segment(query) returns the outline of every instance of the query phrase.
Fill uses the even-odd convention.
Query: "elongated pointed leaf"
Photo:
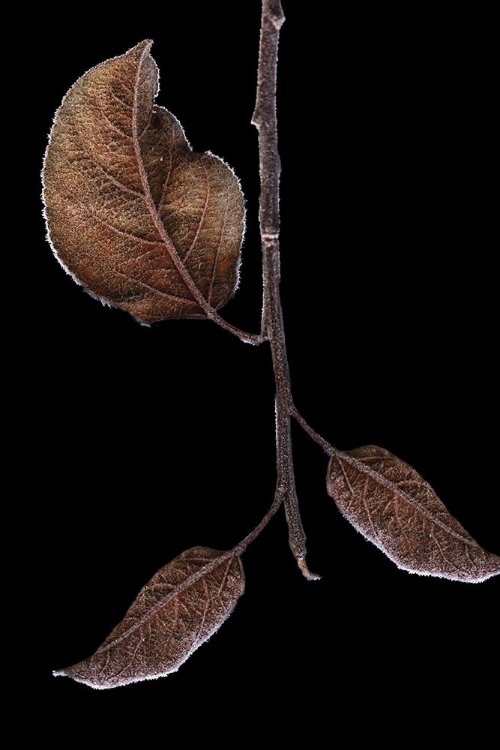
[[[219,308],[229,300],[237,285],[241,243],[244,226],[244,205],[239,183],[232,170],[214,155],[193,153],[176,118],[166,110],[153,104],[158,88],[158,69],[149,52],[152,42],[144,41],[123,55],[92,68],[70,89],[55,117],[43,168],[45,214],[48,233],[55,255],[67,271],[95,297],[123,309],[145,323],[166,319],[205,317],[208,308]]]
[[[217,559],[224,553],[209,548],[195,547],[184,552],[158,571],[141,591],[123,619],[91,657],[71,667],[54,673],[57,676],[68,676],[99,690],[166,675],[177,670],[191,654],[215,632],[234,609],[238,599],[244,592],[244,574],[240,557],[232,556],[217,563]]]
[[[328,492],[344,515],[356,529],[377,546],[401,568],[410,572],[468,582],[480,582],[492,576],[500,574],[500,557],[483,549],[448,511],[429,484],[411,467],[385,449],[375,446],[367,446],[332,456],[327,477]]]

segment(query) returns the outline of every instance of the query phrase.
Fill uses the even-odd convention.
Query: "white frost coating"
[[[53,132],[57,124],[60,112],[68,97],[79,83],[89,74],[105,65],[122,58],[129,54],[137,45],[133,46],[123,54],[112,57],[90,68],[76,80],[66,93],[54,115],[51,128],[49,133],[47,146],[44,154],[41,174],[42,190],[41,196],[43,205],[42,214],[45,221],[46,232],[45,233],[46,239],[55,257],[62,268],[78,286],[82,287],[87,294],[100,302],[103,306],[114,309],[121,309],[119,305],[106,298],[96,294],[87,288],[67,266],[60,256],[55,246],[50,233],[45,196],[45,183],[44,176],[48,152],[51,145]],[[242,250],[246,229],[246,202],[239,178],[230,165],[217,155],[207,150],[205,154],[220,161],[231,173],[235,179],[243,199],[243,216],[242,237],[236,272],[236,277],[233,296],[239,287],[241,274]],[[177,124],[186,142],[188,148],[193,151],[190,143],[186,136],[184,128],[178,118],[164,106],[155,104],[156,99],[160,90],[160,72],[155,60],[151,57],[155,67],[157,88],[153,103],[153,109],[165,111]],[[152,40],[148,40],[147,52],[149,52],[153,44]],[[151,325],[135,318],[142,326],[149,327]],[[245,343],[253,343],[251,340]]]
[[[234,610],[245,589],[245,578],[241,558],[230,551],[209,557],[203,565],[179,582],[155,603],[149,607],[128,627],[118,635],[113,633],[131,616],[135,617],[135,607],[151,585],[156,586],[158,578],[182,557],[190,553],[194,554],[193,560],[203,554],[205,548],[194,548],[186,551],[159,570],[141,590],[127,611],[124,618],[92,656],[66,669],[53,671],[53,676],[65,676],[99,690],[112,688],[146,680],[156,679],[175,672],[192,654],[216,632]],[[143,660],[148,647],[148,639],[152,638],[154,643],[158,632],[154,624],[151,630],[151,618],[158,614],[183,592],[203,579],[224,563],[228,564],[221,585],[217,584],[219,596],[227,580],[227,576],[233,562],[237,562],[239,572],[235,579],[238,589],[230,591],[233,600],[219,603],[214,601],[205,588],[204,610],[199,619],[190,625],[178,641],[178,646],[173,653],[161,655],[155,648],[153,661]],[[135,650],[125,667],[120,657],[121,644],[126,644],[130,636],[138,632],[139,638]],[[200,638],[212,605],[215,622]],[[101,662],[91,664],[95,657],[101,657]],[[111,652],[119,646],[118,656]],[[145,635],[143,629],[146,625],[149,635]],[[162,661],[171,664],[162,668]],[[127,672],[123,679],[119,679],[122,672]],[[135,660],[134,669],[128,671]],[[175,638],[177,621],[173,633]],[[201,614],[194,608],[195,614]],[[211,553],[216,551],[206,548]]]
[[[42,214],[44,218],[46,227],[46,238],[56,259],[64,270],[72,279],[77,285],[82,287],[91,297],[99,301],[105,306],[111,308],[119,308],[109,300],[93,293],[73,274],[60,257],[51,238],[46,208],[44,175],[45,171],[47,157],[51,144],[53,132],[57,123],[60,112],[68,97],[75,88],[87,75],[112,61],[125,57],[136,45],[125,53],[113,57],[88,69],[83,75],[79,77],[66,93],[54,115],[51,129],[49,133],[48,142],[44,155],[41,174],[42,190],[41,194],[43,205]],[[157,79],[157,86],[159,92],[159,72],[156,65]],[[153,43],[151,40],[149,44],[149,50]]]
[[[218,631],[220,627],[228,618],[235,608],[236,603],[224,616],[217,625],[209,632],[205,638],[195,643],[175,668],[168,669],[167,671],[156,674],[136,677],[117,682],[110,685],[99,685],[85,679],[80,678],[63,670],[55,671],[51,672],[54,677],[63,676],[69,677],[73,680],[97,690],[107,690],[149,680],[155,680],[162,677],[165,677],[176,672],[199,647],[205,643]]]
[[[338,509],[353,528],[363,536],[365,540],[369,542],[375,546],[401,570],[413,574],[424,577],[434,577],[461,583],[480,583],[500,574],[500,556],[499,559],[499,570],[488,573],[481,577],[474,578],[454,577],[449,574],[444,574],[437,571],[424,570],[408,567],[402,564],[400,559],[395,556],[375,537],[370,536],[362,527],[344,512],[342,508]],[[435,535],[430,535],[433,539]]]
[[[231,173],[237,182],[243,201],[243,216],[242,237],[240,245],[240,251],[238,259],[238,264],[236,270],[236,280],[233,295],[234,295],[238,288],[240,283],[242,256],[242,249],[246,232],[246,200],[244,192],[243,193],[241,182],[238,176],[233,169],[224,159],[210,151],[206,151],[205,154],[220,161]],[[247,341],[244,343],[252,343],[251,341]]]

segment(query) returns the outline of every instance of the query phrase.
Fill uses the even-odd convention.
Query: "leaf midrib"
[[[104,644],[93,654],[96,656],[105,652],[115,647],[125,640],[133,633],[151,619],[162,609],[168,605],[171,601],[176,599],[184,591],[194,585],[200,580],[211,573],[214,569],[225,562],[227,558],[223,555],[212,559],[206,565],[190,575],[180,584],[178,585],[121,635],[109,643]],[[227,561],[228,565],[225,574],[226,578],[235,556],[231,555]],[[201,558],[185,558],[195,563]],[[149,582],[144,588],[148,588]],[[167,565],[172,565],[173,561]]]
[[[187,287],[193,299],[208,316],[214,311],[202,295],[169,236],[158,212],[153,199],[142,157],[140,146],[140,137],[138,133],[138,101],[140,74],[145,59],[149,52],[152,43],[150,41],[145,47],[141,55],[137,69],[134,87],[134,95],[132,115],[132,137],[137,164],[144,193],[144,199],[155,226],[170,256],[173,263]]]
[[[434,517],[432,513],[411,496],[381,474],[372,469],[361,460],[347,454],[343,453],[336,456],[337,459],[346,461],[363,473],[369,475],[373,481],[388,490],[392,493],[398,495],[401,500],[411,506],[435,525],[451,536],[470,546],[482,551],[480,545],[470,536],[465,537],[447,525],[442,521]],[[435,495],[433,488],[422,478],[422,484],[427,485]],[[384,456],[378,456],[375,458],[383,460]],[[440,498],[436,498],[441,502]]]

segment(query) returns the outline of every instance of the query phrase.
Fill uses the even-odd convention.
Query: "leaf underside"
[[[158,69],[150,53],[151,41],[144,41],[122,56],[104,62],[83,75],[68,92],[55,118],[44,162],[43,176],[45,213],[49,239],[60,263],[89,293],[106,303],[123,308],[144,324],[171,318],[205,318],[208,309],[218,309],[232,297],[237,285],[244,224],[244,203],[238,180],[230,168],[214,155],[193,153],[175,116],[153,103],[158,89]]]
[[[177,670],[199,646],[203,644],[221,625],[233,610],[240,596],[244,593],[245,581],[241,559],[237,556],[226,557],[220,564],[214,563],[223,553],[210,548],[194,547],[184,552],[158,571],[140,592],[123,619],[91,657],[71,667],[54,673],[55,676],[66,676],[97,689],[111,688],[135,682],[161,677]]]
[[[327,491],[348,521],[401,568],[410,572],[468,582],[480,582],[500,573],[500,557],[483,549],[448,511],[429,484],[410,466],[386,450],[376,446],[366,446],[332,456],[328,470]]]

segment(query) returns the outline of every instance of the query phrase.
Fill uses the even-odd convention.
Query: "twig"
[[[331,456],[340,454],[341,452],[329,443],[310,426],[298,411],[293,404],[291,412],[291,415],[311,438],[324,449],[327,454]]]
[[[306,539],[300,516],[294,476],[291,437],[291,415],[293,404],[279,287],[280,273],[279,240],[280,219],[279,212],[279,193],[280,163],[277,141],[276,90],[277,58],[280,29],[285,19],[280,0],[263,0],[256,103],[252,121],[258,131],[261,187],[259,217],[263,258],[263,288],[262,335],[269,339],[271,349],[276,386],[277,487],[283,487],[285,508],[289,531],[289,541],[290,547],[304,576],[311,579],[317,577],[308,571],[306,563]]]

